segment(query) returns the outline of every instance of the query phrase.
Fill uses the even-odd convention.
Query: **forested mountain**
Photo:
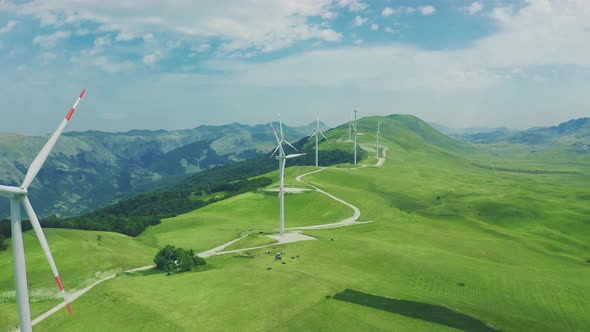
[[[123,133],[113,133],[94,131],[64,133],[30,189],[30,197],[41,216],[53,215],[69,216],[78,214],[116,200],[173,183],[183,176],[254,157],[258,153],[269,150],[274,146],[275,140],[268,125],[245,125],[235,123],[222,126],[201,126],[187,130],[169,131],[159,130],[155,131],[135,130]],[[47,140],[49,136],[29,136],[0,133],[0,183],[10,185],[20,185],[29,165]],[[285,134],[292,142],[312,133],[316,123],[307,126],[295,127],[285,126]],[[0,218],[8,215],[8,204],[3,201],[0,205]]]

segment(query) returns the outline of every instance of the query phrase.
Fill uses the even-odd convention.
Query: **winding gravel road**
[[[297,181],[310,187],[316,191],[327,196],[336,201],[349,207],[353,210],[354,214],[350,217],[338,222],[318,225],[286,228],[288,230],[296,231],[326,229],[345,227],[357,224],[364,224],[372,222],[370,221],[361,222],[357,221],[361,215],[360,210],[355,206],[303,180],[306,176],[324,171],[327,168],[321,168],[301,175],[296,178]],[[273,236],[278,242],[273,244],[256,247],[224,251],[224,249],[244,238],[250,233],[211,249],[198,254],[200,256],[204,258],[219,255],[241,252],[289,243],[311,240],[316,239],[296,232],[286,234],[284,237],[277,236]],[[104,282],[115,278],[118,274],[113,274],[99,280],[84,288],[76,291],[68,296],[71,304],[76,300],[96,286]],[[32,322],[33,326],[44,320],[64,307],[67,303],[63,302],[35,318]],[[388,149],[383,146],[383,157],[378,159],[376,165],[364,165],[354,168],[335,168],[341,170],[356,170],[368,167],[381,167],[385,162]],[[151,269],[155,265],[148,265],[124,271],[124,273],[131,273]],[[361,148],[370,152],[375,152],[374,148],[369,150],[368,145],[360,144]]]

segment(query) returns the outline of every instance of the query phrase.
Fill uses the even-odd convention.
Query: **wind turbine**
[[[328,140],[321,130],[320,127],[319,120],[319,116],[317,116],[316,121],[316,128],[315,132],[311,135],[308,141],[315,136],[315,151],[316,155],[315,162],[315,167],[319,167],[319,150],[318,146],[319,142],[319,135],[321,135],[326,141]]]
[[[378,120],[378,125],[376,137],[376,157],[378,160],[380,156],[379,151],[379,147],[380,129],[380,123]]]
[[[357,162],[357,133],[357,110],[354,110],[354,121],[353,125],[354,137],[354,163],[356,166]]]
[[[32,327],[28,293],[25,258],[22,231],[21,206],[23,206],[29,218],[36,235],[46,256],[70,315],[72,315],[72,310],[66,295],[62,281],[60,277],[46,239],[38,219],[28,198],[28,188],[36,176],[46,160],[64,129],[73,115],[80,101],[84,96],[86,89],[84,89],[57,129],[33,161],[29,168],[21,187],[6,186],[0,185],[0,196],[10,199],[13,258],[17,302],[19,315],[20,327],[21,331],[32,331]]]
[[[350,114],[349,119],[348,125],[349,123],[348,130],[348,140],[349,142],[353,139],[351,139],[351,135],[352,119],[352,114]]]
[[[271,156],[271,158],[278,152],[280,153],[275,157],[279,162],[279,190],[280,212],[280,235],[284,237],[284,172],[287,158],[289,159],[305,155],[305,153],[293,154],[286,155],[283,148],[283,144],[287,144],[292,148],[297,151],[297,149],[287,141],[284,138],[284,136],[282,123],[279,119],[280,133],[281,138],[279,138],[272,122],[269,122],[272,129],[277,142],[277,146]]]

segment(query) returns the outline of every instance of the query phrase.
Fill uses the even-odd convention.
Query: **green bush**
[[[182,248],[177,248],[171,245],[167,245],[158,252],[154,258],[154,262],[156,266],[156,269],[169,273],[179,273],[189,271],[198,266],[202,266],[206,265],[205,259],[194,254],[193,250],[186,250]]]

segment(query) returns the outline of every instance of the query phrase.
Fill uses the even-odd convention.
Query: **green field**
[[[380,168],[370,166],[356,170],[332,168],[307,176],[304,180],[358,207],[361,212],[360,220],[373,222],[340,228],[303,232],[320,240],[278,246],[285,254],[284,265],[258,249],[254,258],[245,259],[229,255],[210,257],[205,270],[170,276],[159,274],[120,276],[95,288],[74,303],[75,317],[56,314],[36,326],[38,331],[181,330],[229,331],[326,330],[455,331],[452,327],[437,323],[426,314],[410,317],[392,303],[413,303],[418,308],[441,308],[483,323],[490,329],[505,331],[590,331],[590,244],[590,171],[590,157],[563,150],[532,154],[518,146],[472,146],[457,142],[435,131],[419,120],[408,116],[363,118],[359,123],[361,143],[372,144],[377,120],[383,121],[382,142],[389,148],[387,162]],[[120,236],[126,264],[147,265],[156,248],[168,244],[203,251],[234,239],[248,231],[270,231],[278,227],[278,202],[275,194],[256,192],[237,196],[162,222],[135,239]],[[316,192],[286,196],[286,227],[336,222],[352,215],[352,210]],[[48,229],[48,236],[59,267],[69,271],[77,284],[92,276],[92,269],[103,270],[110,258],[107,254],[92,259],[94,266],[84,266],[84,277],[73,277],[77,262],[55,247],[62,242]],[[367,295],[363,301],[376,301],[362,305],[333,298],[347,288]],[[338,142],[338,138],[347,138],[347,127],[327,132],[330,142],[321,145],[324,150],[351,143]],[[294,180],[296,176],[311,171],[310,167],[293,167],[287,173],[289,186],[303,186]],[[29,273],[41,284],[53,282],[47,270]],[[375,154],[370,154],[360,164],[375,164]],[[91,232],[86,240],[96,246],[96,234]],[[8,253],[1,253],[0,262],[10,263]],[[243,240],[259,244],[260,236]],[[0,282],[6,290],[10,287],[8,278]],[[527,172],[522,170],[551,170],[555,172]],[[0,265],[1,271],[12,270],[8,265]],[[3,328],[15,323],[2,321]],[[499,165],[496,169],[479,165]],[[109,269],[120,267],[113,263]]]

